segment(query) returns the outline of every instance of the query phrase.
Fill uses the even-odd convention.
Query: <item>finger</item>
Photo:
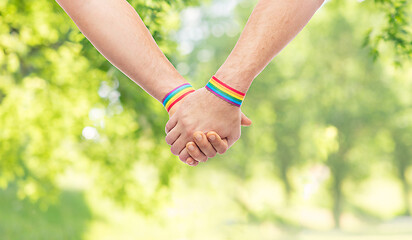
[[[242,111],[241,116],[241,126],[249,126],[253,123],[252,122]]]
[[[165,131],[167,135],[175,126],[176,126],[178,121],[177,122],[177,117],[171,117],[168,122],[167,122],[165,126]]]
[[[229,148],[239,139],[241,134],[240,127],[239,125],[239,129],[238,133],[232,134],[234,135],[229,135],[227,138],[228,146]]]
[[[206,162],[208,158],[204,153],[202,153],[196,145],[195,143],[191,142],[190,142],[186,144],[186,148],[190,156],[194,159],[201,162]]]
[[[175,141],[179,138],[181,133],[180,132],[178,128],[173,128],[167,135],[165,138],[167,144],[171,146],[172,145],[173,145]]]
[[[207,137],[209,141],[217,152],[220,154],[222,154],[226,152],[228,148],[227,138],[226,140],[226,138],[222,140],[219,135],[215,132],[213,131],[211,131],[207,133]]]
[[[195,163],[193,164],[197,165],[198,163],[198,161],[197,161],[190,157],[190,156],[186,148],[184,149],[183,149],[181,153],[179,155],[179,159],[183,162],[189,165],[190,165],[189,163],[191,163],[191,160],[188,164],[188,161],[190,159],[194,160],[194,161]]]
[[[186,161],[188,165],[192,166],[196,166],[200,163],[199,162],[195,160],[190,157],[186,160]]]
[[[209,142],[207,139],[206,135],[202,132],[198,131],[193,134],[193,138],[194,138],[196,144],[199,148],[207,157],[211,158],[215,157],[217,152]]]
[[[180,154],[185,147],[187,142],[187,140],[180,135],[178,139],[175,141],[171,147],[171,153],[177,156]]]
[[[190,156],[186,148],[185,149],[184,148],[180,154],[179,153],[179,158],[182,162],[186,163],[186,161]]]

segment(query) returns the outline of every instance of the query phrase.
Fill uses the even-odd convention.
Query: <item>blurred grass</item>
[[[371,8],[367,2],[346,4],[342,1],[331,1],[314,18],[301,34],[262,74],[251,89],[244,109],[253,119],[255,125],[243,131],[242,139],[228,153],[194,169],[187,167],[171,156],[163,132],[166,115],[162,107],[118,71],[109,70],[110,65],[81,34],[56,3],[44,0],[32,1],[0,1],[0,30],[0,69],[7,69],[0,77],[0,188],[16,179],[22,184],[22,191],[28,198],[53,199],[54,195],[48,190],[47,186],[56,181],[62,193],[53,205],[44,208],[27,200],[19,200],[16,186],[0,191],[0,240],[74,239],[95,240],[129,239],[218,240],[274,240],[327,240],[412,239],[412,221],[410,217],[402,217],[408,204],[412,206],[412,191],[407,191],[412,179],[411,151],[412,127],[411,68],[395,70],[383,60],[373,63],[359,45],[366,28],[381,17],[363,13],[360,8]],[[173,40],[159,39],[162,49],[169,53],[178,69],[199,87],[204,85],[204,77],[215,71],[226,58],[237,37],[230,31],[226,35],[212,34],[223,25],[228,31],[243,26],[255,1],[239,1],[240,8],[229,10],[231,0],[214,2],[209,11],[204,7],[186,9],[187,21],[182,17],[182,39]],[[164,34],[176,27],[167,14],[159,20],[159,14],[150,14],[152,19],[145,19],[152,31]],[[334,230],[333,187],[340,191],[339,214],[342,230]],[[82,130],[95,125],[100,141],[82,139]],[[172,51],[179,44],[194,45],[191,54],[180,56]],[[145,7],[148,1],[138,0],[132,2],[142,16],[151,11],[151,6]],[[197,36],[203,22],[209,23],[202,40],[189,37]],[[121,100],[107,104],[109,93],[122,96]],[[64,176],[61,184],[57,179],[74,167],[73,177]],[[346,147],[348,151],[335,159],[334,151]],[[225,15],[215,17],[215,9],[229,9]],[[159,0],[160,9],[170,9],[164,0]],[[112,116],[116,106],[124,110],[120,115]],[[232,10],[236,12],[242,24],[235,23]],[[203,57],[205,52],[212,56],[207,62]],[[193,25],[192,17],[203,20]],[[51,182],[40,181],[33,183],[33,179],[47,179]],[[130,203],[125,207],[117,206],[123,201]],[[106,86],[107,96],[99,94]],[[337,175],[341,184],[333,185]],[[136,203],[141,205],[139,209],[133,208]],[[331,155],[335,161],[326,161]],[[291,187],[287,193],[285,186]]]
[[[63,239],[72,240],[82,239],[83,234],[88,229],[88,224],[92,217],[89,207],[85,200],[84,193],[77,191],[70,191],[66,190],[62,192],[56,204],[51,205],[46,209],[41,209],[39,204],[34,204],[27,200],[20,200],[16,198],[16,194],[12,187],[0,192],[0,240],[25,240],[23,239],[37,240],[51,239],[58,240]]]
[[[255,222],[253,217],[245,215],[233,201],[230,196],[222,193],[234,186],[222,186],[218,187],[212,182],[204,185],[204,189],[195,188],[202,176],[210,174],[209,170],[205,169],[199,172],[199,179],[192,179],[194,183],[186,183],[184,178],[177,178],[173,188],[174,196],[155,216],[146,216],[130,209],[122,208],[109,199],[103,198],[88,191],[64,190],[56,203],[43,210],[37,204],[33,204],[27,200],[20,200],[16,198],[15,190],[11,188],[0,192],[0,240],[70,239],[101,240],[119,239],[123,240],[142,239],[204,240],[209,239],[224,240],[228,239],[245,240],[255,239],[264,240],[327,240],[401,240],[412,239],[412,217],[400,217],[385,221],[367,221],[354,215],[348,214],[343,215],[344,230],[330,230],[330,214],[326,209],[318,208],[306,203],[294,204],[301,206],[284,209],[278,207],[262,206],[265,213],[264,219]],[[280,223],[295,218],[294,228]],[[246,192],[251,186],[258,192],[263,189],[257,189],[256,185],[251,184],[250,187],[244,186]],[[215,193],[210,192],[207,188],[215,188]],[[275,216],[284,216],[279,221]],[[216,183],[220,179],[217,172]],[[267,184],[262,184],[262,188],[266,188]]]

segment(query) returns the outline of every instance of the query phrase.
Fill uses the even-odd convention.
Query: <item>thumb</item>
[[[249,126],[253,123],[252,122],[247,116],[243,114],[243,111],[241,114],[241,126]]]

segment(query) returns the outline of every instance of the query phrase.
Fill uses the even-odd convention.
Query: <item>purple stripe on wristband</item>
[[[236,106],[240,107],[240,105],[236,103],[225,98],[214,91],[207,86],[205,86],[205,88],[216,96],[229,103]]]

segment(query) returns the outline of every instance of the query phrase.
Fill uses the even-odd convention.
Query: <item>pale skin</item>
[[[176,70],[159,48],[148,30],[139,16],[131,5],[126,0],[56,0],[59,5],[63,8],[76,24],[82,32],[96,48],[103,55],[114,65],[156,99],[161,102],[164,96],[173,89],[187,82]],[[228,147],[226,140],[222,140],[215,132],[209,132],[207,137],[202,133],[202,140],[189,144],[190,149],[193,157],[180,158],[182,161],[194,166],[198,164],[198,161],[205,161],[203,153],[207,153],[207,156],[215,156],[217,152],[222,153],[226,151]],[[171,117],[185,100],[186,98],[173,106],[169,113]],[[251,125],[250,120],[243,115],[243,125]],[[198,154],[202,151],[202,155]]]
[[[149,32],[134,9],[125,0],[57,0],[95,47],[111,62],[155,98],[160,101],[170,90],[184,83],[184,79],[174,68],[157,46]],[[323,2],[323,0],[292,1],[272,0],[261,0],[253,12],[238,42],[229,57],[216,74],[220,80],[241,91],[246,92],[253,80],[273,58],[305,25]],[[170,114],[171,118],[166,126],[167,135],[166,140],[171,146],[172,153],[178,155],[181,160],[194,164],[198,161],[204,161],[216,154],[226,151],[240,136],[240,124],[251,125],[250,121],[241,113],[239,108],[222,101],[203,88],[184,99],[173,107]],[[214,141],[220,142],[221,146],[213,145]],[[227,140],[227,146],[219,136]],[[190,140],[194,139],[197,146]],[[201,132],[194,132],[195,128]],[[201,140],[196,140],[199,135]]]
[[[260,0],[251,15],[236,45],[227,59],[214,76],[230,86],[242,92],[246,92],[255,78],[268,64],[304,27],[325,0]],[[241,120],[241,112],[240,108],[223,101],[204,88],[202,88],[189,95],[170,119],[166,125],[166,142],[171,145],[172,154],[178,154],[181,159],[189,157],[186,146],[188,142],[192,141],[194,131],[206,132],[214,131],[227,140],[229,148],[239,139],[241,132],[240,124]]]

